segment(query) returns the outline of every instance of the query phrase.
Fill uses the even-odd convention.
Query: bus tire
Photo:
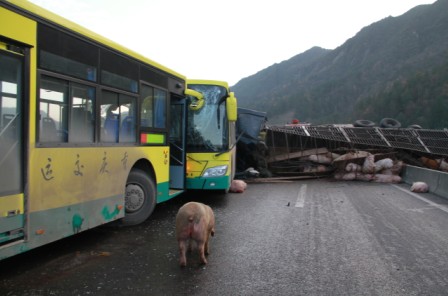
[[[153,179],[146,173],[138,169],[133,169],[129,174],[125,190],[125,216],[122,220],[122,225],[129,226],[137,225],[143,223],[152,213],[156,205],[156,187]]]
[[[390,118],[383,118],[380,122],[380,127],[383,128],[399,128],[401,127],[401,123],[398,121],[394,119]]]

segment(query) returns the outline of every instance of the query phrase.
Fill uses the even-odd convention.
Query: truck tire
[[[399,128],[401,127],[401,123],[398,121],[394,119],[390,118],[383,118],[380,122],[380,127],[385,128]]]
[[[373,121],[367,120],[356,120],[354,123],[354,127],[374,127],[376,125]]]
[[[153,179],[146,173],[138,169],[133,169],[130,173],[126,184],[125,195],[125,216],[122,220],[122,225],[129,226],[137,225],[143,223],[152,213],[156,204],[156,187]]]
[[[413,125],[408,126],[408,128],[413,129],[422,129],[422,127],[421,126],[417,124],[413,124]]]

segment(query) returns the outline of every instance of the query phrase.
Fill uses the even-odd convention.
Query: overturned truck
[[[267,165],[272,174],[279,176],[304,175],[333,175],[336,179],[349,180],[358,180],[382,182],[400,182],[400,172],[403,165],[409,164],[448,172],[448,164],[446,160],[448,153],[448,130],[431,130],[408,128],[388,128],[341,126],[314,126],[297,124],[299,125],[275,126],[266,126],[266,142],[268,149]]]

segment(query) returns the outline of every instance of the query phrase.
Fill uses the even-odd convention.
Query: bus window
[[[97,81],[97,65],[99,58],[99,53],[97,47],[86,42],[80,40],[61,31],[39,23],[38,28],[39,54],[39,67],[45,69],[61,73],[86,80],[93,81]]]
[[[0,196],[21,192],[23,183],[22,172],[22,147],[21,143],[22,137],[22,116],[20,111],[22,102],[22,60],[15,56],[7,54],[0,50]]]
[[[101,101],[101,130],[102,128],[101,141],[104,142],[118,142],[118,129],[119,123],[118,94],[111,92],[107,91],[103,91]]]
[[[130,60],[113,53],[107,50],[101,50],[101,83],[110,86],[131,92],[138,93],[138,64]]]
[[[67,133],[68,89],[68,82],[63,80],[42,76],[40,92],[40,113],[39,120],[40,118],[39,142],[67,142]]]
[[[141,104],[141,126],[144,127],[153,127],[153,105],[154,101],[153,92],[153,88],[146,85],[142,85],[141,90],[142,103]]]
[[[73,84],[71,87],[71,95],[72,105],[70,111],[70,115],[69,142],[94,143],[94,120],[95,92],[95,88],[77,84]]]
[[[156,128],[165,128],[166,126],[166,112],[167,96],[166,92],[155,88],[154,92],[155,102],[154,101],[155,116],[155,120],[154,124]]]
[[[120,115],[121,121],[119,138],[119,142],[136,142],[136,111],[135,98],[130,96],[120,94],[119,100],[120,106]]]
[[[167,94],[165,91],[151,87],[146,85],[142,85],[142,91],[141,95],[142,99],[141,108],[141,126],[145,127],[166,128]]]
[[[101,123],[102,131],[101,142],[136,142],[136,118],[135,120],[136,109],[135,98],[131,96],[116,93],[108,91],[103,91],[101,106]]]

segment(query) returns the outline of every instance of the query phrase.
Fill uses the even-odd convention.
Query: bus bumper
[[[213,190],[228,190],[230,187],[230,176],[221,176],[223,177],[209,178],[205,178],[201,177],[195,178],[187,178],[187,189],[192,189]]]

